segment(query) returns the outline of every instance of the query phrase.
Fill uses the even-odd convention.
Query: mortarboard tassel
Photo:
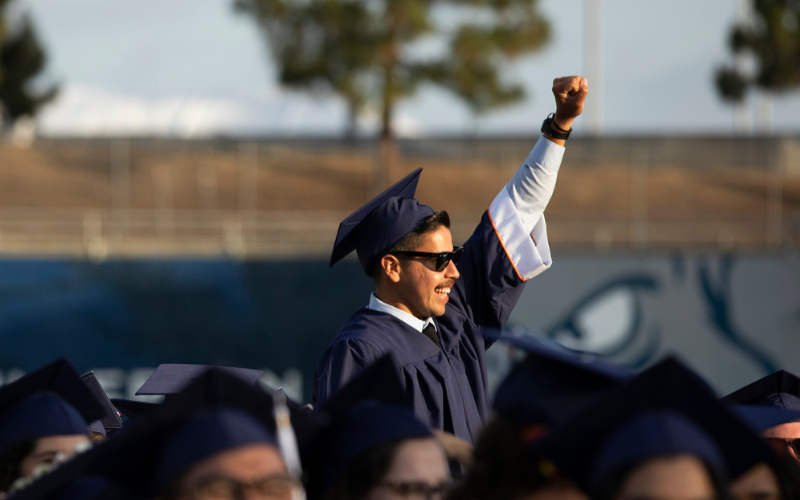
[[[298,480],[302,480],[302,468],[297,440],[291,422],[285,392],[278,390],[273,395],[273,411],[276,427],[278,444],[290,474]],[[293,493],[293,500],[306,500],[305,492],[303,488],[296,488]]]

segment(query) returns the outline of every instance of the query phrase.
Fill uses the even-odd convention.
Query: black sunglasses
[[[433,252],[401,251],[391,252],[391,254],[412,257],[436,258],[435,270],[439,272],[443,271],[451,260],[455,266],[457,265],[465,247],[462,246],[451,252],[431,253]]]

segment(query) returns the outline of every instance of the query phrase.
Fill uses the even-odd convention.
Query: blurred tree
[[[392,139],[392,120],[398,100],[413,94],[421,83],[430,82],[443,86],[462,98],[477,113],[514,102],[525,96],[522,85],[502,81],[500,70],[504,61],[543,47],[550,36],[549,24],[537,9],[537,0],[234,0],[235,9],[251,16],[263,32],[279,70],[281,84],[307,90],[330,89],[343,97],[349,107],[350,121],[348,136],[355,133],[357,117],[369,106],[380,111],[382,138]],[[437,27],[434,18],[449,27]],[[437,44],[447,48],[435,53]],[[411,43],[428,44],[424,49]]]
[[[738,55],[748,53],[753,56],[757,66],[753,75],[747,74],[740,68],[728,66],[720,68],[716,75],[716,85],[720,94],[724,99],[735,102],[741,102],[749,87],[756,87],[771,92],[784,92],[800,86],[800,0],[753,0],[753,20],[735,26],[731,32],[729,44],[733,52]]]
[[[0,123],[11,124],[18,118],[25,115],[34,116],[41,105],[51,100],[57,93],[56,85],[42,90],[32,89],[31,81],[43,70],[46,58],[30,19],[26,14],[13,27],[7,17],[11,0],[0,0],[0,114]]]

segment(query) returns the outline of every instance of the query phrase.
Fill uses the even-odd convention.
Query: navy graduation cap
[[[484,337],[495,340],[504,341],[526,352],[528,356],[513,368],[497,389],[493,403],[494,410],[507,418],[526,424],[536,423],[551,426],[562,423],[613,389],[621,386],[635,375],[632,369],[604,362],[594,354],[569,349],[549,339],[515,335],[501,335],[501,330],[484,331]]]
[[[388,354],[380,358],[352,379],[321,407],[321,411],[329,415],[345,415],[357,402],[369,400],[396,406],[403,406],[410,407],[397,374],[397,365],[392,355]]]
[[[88,434],[88,424],[103,417],[104,413],[103,408],[72,366],[67,361],[62,359],[45,366],[0,389],[0,451],[23,440],[55,435],[65,435]]]
[[[731,407],[737,415],[750,425],[754,431],[760,433],[772,427],[786,423],[795,422],[800,422],[800,411],[784,409],[779,407],[752,405],[735,405]]]
[[[433,209],[420,203],[414,198],[416,189],[422,169],[420,168],[408,175],[350,215],[340,223],[330,261],[330,267],[355,250],[364,271],[368,274],[381,257],[421,224],[424,219],[436,213]]]
[[[384,443],[406,439],[432,437],[432,432],[428,425],[417,418],[407,404],[397,372],[397,366],[391,354],[382,357],[340,389],[320,410],[329,420],[317,437],[301,448],[303,462],[310,474],[310,481],[307,486],[309,498],[323,498],[328,490],[356,458],[373,448]]]
[[[800,411],[800,378],[786,370],[780,370],[754,382],[722,398],[722,402],[729,405],[748,405],[771,406],[791,410]]]
[[[89,453],[95,452],[90,471],[138,495],[149,497],[162,492],[164,488],[195,464],[216,453],[250,443],[275,443],[274,422],[272,415],[272,397],[262,389],[230,373],[212,369],[207,371],[182,391],[177,393],[153,410],[139,416],[118,435]],[[299,442],[304,435],[309,435],[320,420],[309,411],[290,411],[292,424],[296,429]]]
[[[113,398],[109,400],[117,410],[129,420],[138,417],[138,416],[149,412],[159,406],[159,403],[155,403],[122,399]]]
[[[164,440],[158,455],[152,484],[155,491],[163,491],[174,480],[179,477],[193,465],[219,452],[254,443],[267,443],[278,447],[274,434],[256,418],[242,409],[226,407],[202,410],[185,418],[179,423],[173,426],[168,434],[164,436]]]
[[[550,434],[533,443],[531,450],[552,461],[560,472],[590,493],[610,473],[648,458],[679,453],[694,454],[730,477],[737,477],[759,462],[771,460],[772,453],[768,446],[737,416],[728,408],[718,402],[715,395],[704,381],[674,358],[668,358],[638,375],[622,388],[616,390]]]
[[[341,415],[329,431],[331,438],[323,453],[329,466],[328,486],[358,457],[381,444],[407,439],[433,437],[432,431],[426,424],[417,419],[411,410],[405,407],[387,404],[374,401],[362,401],[355,404],[347,414]]]
[[[138,389],[135,395],[171,395],[179,392],[211,368],[221,372],[225,372],[246,382],[254,385],[262,374],[263,370],[258,370],[242,368],[205,365],[179,364],[160,364],[144,384]]]
[[[110,440],[76,457],[24,490],[27,498],[79,498],[87,500],[95,496],[83,496],[96,490],[100,498],[150,498],[193,465],[216,453],[246,444],[261,442],[275,444],[275,439],[271,428],[271,397],[261,389],[227,371],[222,372],[211,369],[165,403],[153,406],[152,410],[143,413]]]
[[[91,431],[100,433],[107,436],[109,432],[122,427],[122,422],[120,416],[97,379],[93,372],[89,372],[80,377],[103,408],[104,414],[100,419],[90,423],[89,427]]]

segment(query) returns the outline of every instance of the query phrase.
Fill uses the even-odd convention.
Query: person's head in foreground
[[[790,455],[784,453],[775,456],[774,460],[769,462],[761,462],[743,474],[731,481],[730,495],[733,500],[787,500],[800,498],[800,467]]]
[[[159,407],[133,421],[124,432],[105,443],[93,463],[91,472],[141,497],[165,499],[265,499],[290,500],[303,490],[297,477],[291,474],[272,428],[275,424],[272,414],[272,398],[264,391],[226,373],[210,370]]]
[[[66,361],[57,361],[31,373],[12,383],[0,388],[0,491],[7,493],[15,489],[15,483],[28,479],[73,456],[75,452],[89,447],[89,423],[103,415],[103,409],[75,371]]]
[[[747,425],[717,400],[715,395],[701,379],[674,359],[668,358],[643,373],[578,416],[532,445],[537,452],[551,459],[561,473],[572,479],[595,500],[714,500],[728,498],[728,478],[737,477],[757,464],[772,457],[770,449]]]
[[[800,421],[800,411],[791,410],[776,406],[766,405],[736,405],[731,407],[751,428],[755,433],[760,434],[771,447],[773,452],[772,460],[758,464],[740,476],[732,479],[730,491],[734,500],[778,500],[800,498],[800,469],[795,458],[797,456],[786,443],[765,436],[764,432],[789,423]]]
[[[531,452],[530,444],[612,390],[621,386],[634,375],[632,371],[624,367],[610,365],[587,354],[564,348],[552,342],[531,336],[513,335],[500,336],[494,332],[485,332],[484,336],[510,345],[527,353],[525,359],[516,364],[497,389],[493,405],[496,415],[484,428],[476,445],[472,465],[465,476],[459,480],[450,498],[456,500],[492,498],[500,500],[524,500],[558,498],[564,500],[577,500],[587,498],[572,482],[558,474],[552,464]]]
[[[541,436],[545,431],[543,426],[522,424],[517,420],[498,415],[485,426],[475,446],[473,461],[465,476],[459,479],[448,496],[448,500],[480,500],[484,499],[509,500],[587,500],[587,496],[570,480],[558,474],[553,464],[531,452],[528,445],[530,440]]]
[[[162,449],[153,459],[156,464],[156,472],[153,479],[153,489],[161,499],[213,499],[262,498],[291,500],[294,489],[300,486],[289,474],[272,433],[247,413],[233,408],[224,408],[197,413],[187,418],[165,437]]]
[[[780,370],[754,382],[722,398],[722,402],[729,405],[764,407],[796,412],[800,412],[800,378],[793,374],[784,370]],[[784,447],[787,452],[796,460],[800,461],[800,418],[786,421],[764,428],[760,432],[762,436],[770,440],[773,445]]]
[[[314,453],[318,459],[312,468],[309,490],[312,499],[341,500],[373,500],[407,498],[426,498],[434,500],[442,498],[445,490],[450,485],[450,472],[444,452],[427,426],[421,422],[407,408],[371,401],[356,404],[347,415],[339,418],[314,447]]]
[[[594,467],[592,481],[594,498],[606,500],[632,500],[636,499],[669,500],[721,500],[725,498],[727,485],[724,460],[720,451],[711,437],[688,418],[679,413],[668,411],[658,411],[640,415],[620,426],[602,447]]]

